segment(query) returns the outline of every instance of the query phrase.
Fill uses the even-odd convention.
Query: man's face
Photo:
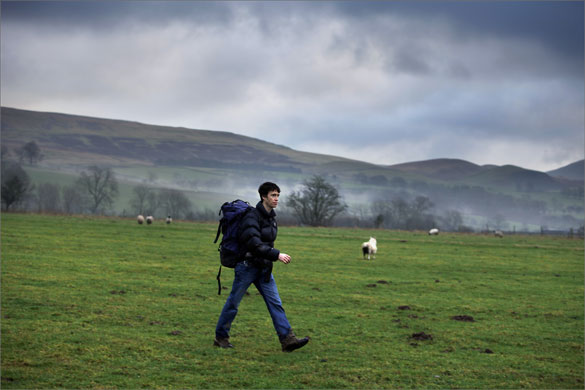
[[[278,204],[279,196],[279,192],[274,190],[275,191],[271,191],[266,195],[268,196],[263,197],[263,202],[266,206],[271,208],[272,209],[276,208]]]

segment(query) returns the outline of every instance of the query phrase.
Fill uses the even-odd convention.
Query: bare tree
[[[297,192],[293,192],[288,198],[287,205],[293,209],[293,212],[301,223],[312,226],[324,226],[329,225],[335,216],[347,209],[347,205],[343,201],[336,188],[327,182],[323,177],[317,175],[303,182],[304,188]]]
[[[133,188],[133,196],[130,200],[130,206],[133,212],[137,214],[145,214],[147,211],[147,209],[152,209],[152,201],[154,192],[152,188],[144,184],[139,184]],[[149,214],[152,214],[154,210],[148,210]]]
[[[463,224],[463,220],[462,216],[460,212],[455,210],[448,210],[444,212],[443,217],[439,217],[439,222],[440,220],[442,230],[449,231],[458,231]]]
[[[417,215],[421,215],[425,213],[434,207],[434,204],[427,197],[423,196],[417,196],[413,201],[411,206],[412,212],[413,214]]]
[[[39,185],[37,189],[38,201],[38,208],[39,212],[57,212],[61,210],[60,189],[58,185],[50,183],[44,183]]]
[[[35,141],[30,141],[24,145],[18,150],[18,154],[21,162],[25,159],[31,165],[35,164],[42,160],[43,156],[40,148]]]
[[[33,190],[33,186],[30,182],[30,179],[28,175],[19,164],[3,164],[1,174],[1,200],[5,211],[8,211],[12,207],[17,205],[23,201],[28,193],[29,193]]]
[[[63,202],[63,211],[68,214],[81,214],[85,210],[87,202],[85,198],[77,185],[73,185],[63,188],[63,194],[62,198]]]
[[[389,202],[381,200],[374,202],[372,206],[372,211],[376,217],[376,224],[383,225],[388,228],[408,230],[423,229],[427,229],[435,224],[434,216],[428,213],[433,206],[433,204],[427,197],[419,196],[410,202],[400,198],[396,198]]]
[[[161,190],[159,197],[160,206],[164,208],[166,215],[170,215],[174,218],[182,218],[191,212],[192,204],[190,200],[186,196],[183,192],[177,190],[171,189],[167,189],[165,190]]]
[[[383,226],[385,221],[390,215],[390,207],[389,203],[383,200],[377,200],[372,203],[371,207],[371,211],[375,218],[374,222],[376,227],[379,228]]]
[[[118,184],[113,171],[111,168],[104,168],[96,166],[92,166],[88,168],[88,172],[83,171],[77,181],[77,185],[89,195],[89,207],[92,214],[96,214],[99,212],[105,212],[105,210],[113,205],[114,201],[118,194]]]
[[[392,228],[406,229],[408,222],[410,214],[410,207],[408,202],[401,198],[397,198],[392,200],[390,210],[390,216],[389,221],[391,229]]]
[[[145,214],[151,215],[155,215],[160,207],[161,205],[161,201],[160,197],[157,193],[153,192],[149,192],[146,198],[146,205]]]

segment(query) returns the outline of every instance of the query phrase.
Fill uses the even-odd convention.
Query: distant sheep
[[[145,220],[144,216],[143,215],[139,215],[138,214],[137,219],[138,224],[143,224]]]
[[[428,235],[438,235],[439,233],[439,229],[435,228],[429,230]]]
[[[504,236],[502,231],[498,230],[495,230],[494,232],[494,236],[496,237],[503,238],[503,236]]]
[[[170,215],[168,216],[167,216],[166,220],[166,224],[170,224],[172,223],[172,219]]]
[[[152,216],[147,216],[146,219],[146,223],[150,225],[151,224],[153,223],[154,219]]]
[[[374,237],[370,237],[369,241],[362,243],[362,246],[361,246],[364,260],[367,256],[368,261],[372,255],[374,259],[377,252],[377,241]]]

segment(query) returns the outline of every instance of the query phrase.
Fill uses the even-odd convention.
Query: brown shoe
[[[295,335],[293,331],[292,331],[280,341],[282,346],[282,352],[291,352],[304,346],[309,342],[310,338],[306,337],[302,339],[298,339]]]
[[[223,348],[234,348],[234,346],[229,342],[229,338],[216,338],[214,341],[214,346],[220,347]]]

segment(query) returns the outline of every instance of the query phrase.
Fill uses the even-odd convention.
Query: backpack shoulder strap
[[[225,216],[224,214],[224,218],[221,218],[218,225],[218,228],[215,240],[214,239],[214,243],[217,243],[219,236],[221,232],[222,227]],[[221,215],[225,206],[229,204],[229,202],[224,202],[220,208],[218,215]]]
[[[222,221],[221,219],[218,225],[218,228],[215,240],[214,239],[214,243],[217,243],[219,236],[221,232],[222,225],[223,225]]]

